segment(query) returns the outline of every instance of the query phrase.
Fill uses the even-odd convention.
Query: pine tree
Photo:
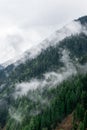
[[[86,130],[87,126],[87,111],[85,112],[84,121],[84,127]]]
[[[84,126],[83,122],[80,122],[79,126],[77,130],[84,130]]]

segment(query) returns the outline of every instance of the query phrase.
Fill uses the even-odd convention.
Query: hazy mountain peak
[[[86,25],[87,23],[87,16],[82,16],[84,17],[81,17],[74,21],[79,21],[82,25]]]

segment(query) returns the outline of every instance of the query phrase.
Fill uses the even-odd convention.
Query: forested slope
[[[87,27],[86,25],[87,21],[86,16],[77,20],[80,23],[78,24],[74,22],[75,25],[69,25],[68,27],[64,27],[61,32],[57,30],[55,38],[51,38],[51,40],[46,40],[45,44],[48,44],[47,48],[41,50],[41,51],[36,57],[30,58],[30,53],[27,53],[27,57],[24,61],[19,64],[14,63],[0,70],[0,128],[8,130],[52,130],[56,128],[57,124],[60,124],[69,114],[73,113],[72,130],[86,130],[87,126],[87,70],[87,32],[86,34]],[[78,29],[75,27],[78,26]],[[74,28],[74,33],[73,31]]]

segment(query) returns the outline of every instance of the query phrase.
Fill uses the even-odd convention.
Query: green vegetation
[[[80,35],[73,35],[70,37],[66,38],[62,41],[53,47],[54,46],[51,46],[45,50],[44,50],[35,58],[30,60],[27,59],[25,63],[22,63],[20,64],[16,67],[13,66],[15,65],[11,65],[6,68],[5,68],[4,72],[2,69],[0,72],[0,84],[4,83],[3,82],[7,84],[12,82],[14,84],[16,82],[28,81],[32,78],[42,78],[44,73],[46,72],[55,71],[58,69],[61,69],[59,68],[64,67],[64,65],[63,61],[61,61],[62,56],[62,52],[64,49],[68,51],[69,53],[69,55],[73,63],[76,65],[77,63],[84,64],[87,62],[87,36],[85,34],[81,33]],[[5,72],[7,72],[9,76],[7,78]]]
[[[15,69],[11,74],[9,78],[9,80],[13,80],[16,79],[17,76],[17,80],[20,82],[23,81],[27,81],[31,78],[38,77],[36,78],[40,78],[41,77],[43,73],[52,71],[52,70],[54,71],[58,68],[64,65],[63,64],[60,60],[61,58],[61,56],[59,52],[59,48],[57,47],[49,47],[47,50],[43,51],[42,52],[38,57],[30,60],[27,60],[25,63],[21,64],[16,68]]]
[[[82,76],[72,77],[73,78],[66,81],[65,81],[56,88],[48,89],[50,90],[44,90],[42,94],[42,97],[45,98],[45,96],[49,99],[50,105],[42,104],[42,106],[40,101],[36,102],[33,101],[24,96],[20,98],[19,98],[13,103],[13,107],[15,107],[16,111],[22,112],[22,114],[21,118],[22,118],[21,122],[14,119],[9,116],[8,117],[6,125],[7,126],[7,130],[46,130],[50,130],[56,127],[57,123],[60,122],[69,114],[76,108],[76,110],[74,113],[73,129],[79,129],[83,130],[83,127],[85,129],[87,126],[87,88],[86,89],[87,83],[87,74],[86,76]],[[80,122],[77,124],[76,125],[76,120],[78,120],[78,118]],[[39,93],[37,90],[37,95],[38,97]],[[36,113],[34,112],[38,110],[40,111]],[[30,114],[31,112],[32,109],[32,114]],[[43,103],[43,100],[42,101]],[[44,105],[46,106],[43,106]]]
[[[74,112],[73,119],[73,130],[86,130],[87,126],[87,80],[85,77],[83,80],[83,84],[84,86],[83,90],[81,94],[80,100],[81,100],[77,105],[77,106]]]
[[[42,51],[42,53],[34,59],[28,60],[24,63],[21,64],[16,67],[15,68],[12,64],[3,71],[2,69],[0,72],[0,84],[4,87],[0,86],[0,127],[6,127],[6,130],[51,130],[56,127],[57,123],[62,121],[66,116],[74,111],[73,120],[73,130],[85,130],[87,127],[87,75],[81,75],[73,76],[68,79],[59,85],[53,87],[49,89],[47,86],[42,89],[38,89],[34,91],[29,91],[27,95],[24,95],[15,99],[13,95],[15,92],[15,84],[18,83],[29,81],[33,78],[41,79],[44,80],[43,73],[48,72],[60,70],[61,67],[64,67],[64,64],[62,60],[61,62],[62,52],[64,49],[70,51],[69,55],[74,64],[78,69],[78,65],[80,62],[80,65],[87,63],[87,37],[84,33],[79,35],[70,37],[65,39],[58,44],[54,47],[50,47],[46,50]],[[6,72],[8,72],[8,76],[6,78]]]
[[[65,49],[69,50],[70,54],[70,58],[73,59],[73,62],[77,61],[75,60],[78,59],[78,62],[82,64],[85,64],[87,61],[87,36],[85,34],[81,33],[80,35],[72,36],[67,38],[62,41],[61,40],[60,48],[61,46],[64,50]]]

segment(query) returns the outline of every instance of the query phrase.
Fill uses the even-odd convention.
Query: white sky
[[[68,23],[72,20],[81,16],[87,15],[87,0],[0,0],[0,63],[2,63],[21,54],[26,50],[32,46],[33,46],[41,41],[52,33],[57,29]]]

